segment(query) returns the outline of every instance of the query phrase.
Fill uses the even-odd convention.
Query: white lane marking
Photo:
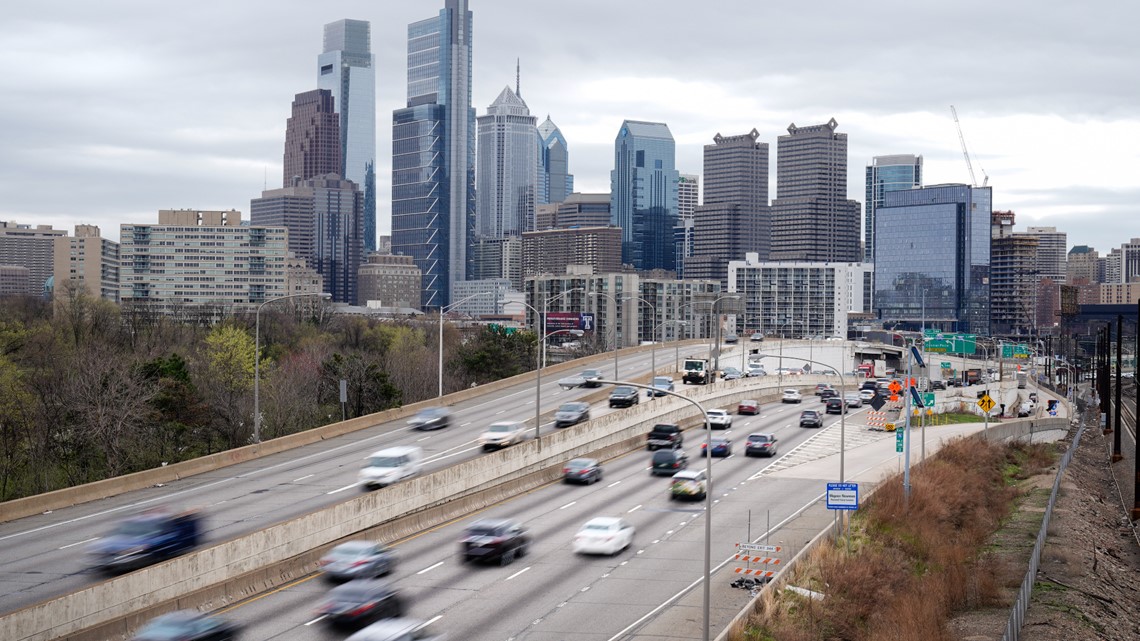
[[[627,511],[627,513],[631,513],[641,508],[643,506],[640,504]]]
[[[436,616],[430,619],[426,622],[424,623],[422,627],[426,627],[437,621],[442,618],[442,615],[436,615]]]
[[[421,442],[430,438],[432,438],[429,436],[424,436],[424,437],[417,439],[416,443],[417,442]]]
[[[460,427],[464,427],[469,425],[473,423],[471,422],[461,423]]]
[[[617,481],[608,485],[607,488],[616,486],[617,485],[621,483],[620,479],[619,481]]]
[[[590,588],[590,586],[584,586],[586,587],[581,588],[580,592],[584,592],[589,590]]]
[[[416,573],[417,575],[421,575],[426,573],[444,564],[443,560],[436,563],[428,567],[421,570]]]
[[[311,474],[295,479],[291,482],[295,483],[306,479],[315,476],[315,474]]]
[[[326,618],[329,615],[322,614],[322,615],[304,624],[306,626],[310,626]]]
[[[496,416],[505,413],[506,409],[504,409],[499,411],[495,414]]]
[[[96,540],[101,537],[94,537],[89,539],[82,541],[70,544],[58,548],[56,548],[60,550],[65,549],[76,546]]]
[[[352,483],[354,484],[348,485],[343,487],[326,493],[328,495],[338,493],[350,489],[357,487],[357,483]]]
[[[528,566],[506,578],[505,580],[510,580],[524,573],[530,569],[532,567]]]
[[[559,510],[562,510],[570,507],[576,504],[576,501],[573,501],[560,507]]]
[[[660,539],[658,539],[653,541],[653,544],[656,544],[660,542]]]

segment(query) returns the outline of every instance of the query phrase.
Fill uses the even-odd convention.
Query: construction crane
[[[950,107],[957,129],[963,153],[971,178],[971,184],[978,187],[975,174],[959,120],[955,107],[951,104]],[[983,182],[981,186],[984,187],[988,184],[988,176],[980,164],[978,168],[982,171],[984,178]]]

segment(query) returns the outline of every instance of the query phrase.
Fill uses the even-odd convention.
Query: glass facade
[[[534,227],[535,188],[538,181],[536,156],[537,150],[534,144],[535,120],[523,100],[507,86],[490,106],[485,114],[477,118],[478,136],[477,152],[478,156],[476,215],[476,239],[498,239],[510,236],[518,236]],[[500,273],[494,277],[507,276]]]
[[[992,195],[990,188],[973,188],[967,185],[943,185],[934,187],[886,192],[883,204],[876,212],[874,248],[874,308],[884,323],[917,328],[923,325],[946,331],[965,332],[986,335],[990,334],[990,228]]]
[[[536,193],[537,204],[559,203],[565,201],[573,192],[573,176],[568,171],[568,146],[562,133],[549,117],[537,128],[539,157],[539,175]]]
[[[866,167],[865,213],[864,238],[864,262],[872,262],[874,251],[875,210],[882,205],[885,193],[893,191],[922,187],[922,175],[923,157],[911,155],[892,155],[873,158],[872,163]]]
[[[611,174],[611,222],[622,229],[622,261],[642,270],[658,269],[675,270],[676,258],[673,240],[674,228],[677,224],[677,186],[680,176],[675,167],[675,142],[666,124],[626,120],[623,124],[615,141],[615,167]]]

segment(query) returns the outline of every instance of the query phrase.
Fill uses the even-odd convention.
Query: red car
[[[750,415],[757,415],[760,411],[758,402],[754,400],[743,400],[738,403],[737,413],[741,415],[749,414]]]

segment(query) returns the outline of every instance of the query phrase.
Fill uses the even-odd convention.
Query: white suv
[[[799,390],[790,388],[783,391],[781,401],[784,403],[802,403],[802,395]]]
[[[731,428],[732,422],[732,416],[726,410],[720,409],[711,409],[706,412],[707,419],[712,429],[727,429]]]
[[[486,431],[480,435],[478,441],[484,450],[503,448],[523,441],[525,437],[525,426],[522,422],[507,421],[494,423],[488,427]]]

